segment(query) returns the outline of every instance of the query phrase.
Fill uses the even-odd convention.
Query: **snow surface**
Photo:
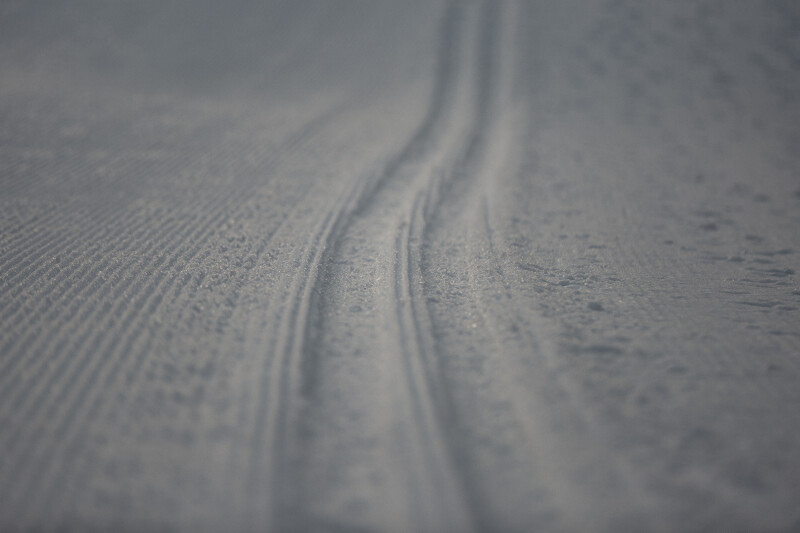
[[[520,1],[452,2],[275,1],[3,1],[0,14],[0,530],[151,531],[795,531],[800,529],[800,150],[800,4],[793,2]]]

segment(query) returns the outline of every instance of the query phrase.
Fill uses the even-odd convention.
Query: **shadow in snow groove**
[[[420,127],[398,155],[389,161],[382,172],[355,183],[338,198],[317,229],[312,239],[300,252],[295,276],[278,314],[280,321],[275,330],[261,373],[254,432],[252,438],[250,491],[258,495],[261,475],[266,470],[269,483],[267,502],[252,502],[262,508],[253,510],[251,520],[254,524],[267,523],[276,530],[292,526],[289,515],[297,490],[292,474],[297,425],[302,404],[302,385],[311,381],[309,375],[315,371],[308,360],[313,349],[306,340],[311,338],[309,317],[318,295],[326,290],[326,282],[319,279],[320,266],[328,262],[336,245],[354,217],[361,213],[374,197],[401,168],[424,155],[438,129],[447,105],[448,95],[453,90],[456,46],[461,14],[457,2],[449,2],[443,17],[438,63],[429,111]],[[264,449],[272,450],[265,457]]]
[[[422,293],[419,248],[425,235],[425,227],[446,189],[464,175],[464,167],[479,156],[495,87],[493,63],[498,60],[500,5],[487,1],[481,11],[452,2],[444,15],[437,79],[428,113],[418,131],[373,183],[364,187],[350,212],[340,212],[327,237],[329,247],[310,268],[300,268],[300,274],[314,276],[314,288],[310,292],[311,306],[301,297],[301,307],[316,309],[336,288],[351,292],[359,288],[338,285],[346,276],[336,274],[337,265],[332,259],[340,253],[345,237],[358,225],[360,231],[374,219],[374,228],[356,236],[382,248],[382,257],[393,258],[387,274],[374,280],[375,315],[380,315],[375,336],[382,337],[399,381],[404,389],[394,401],[407,404],[399,410],[408,413],[407,430],[397,436],[405,453],[403,467],[409,484],[405,489],[410,507],[406,524],[417,530],[463,530],[481,526],[471,487],[463,477],[463,459],[458,452],[450,426],[450,400],[439,370],[438,356]],[[293,440],[301,442],[288,421],[306,419],[319,407],[311,403],[301,408],[303,414],[284,402],[300,403],[301,390],[314,399],[313,388],[326,378],[317,371],[318,357],[329,320],[323,314],[319,319],[293,323],[288,330],[303,327],[303,335],[295,332],[290,354],[283,354],[281,378],[269,387],[279,388],[281,403],[272,410],[276,426],[272,441],[277,443],[276,465],[292,465],[292,457],[284,455],[303,446],[287,444]],[[285,509],[300,501],[300,487],[285,488],[293,483],[287,471],[275,473],[276,492],[282,489]],[[396,220],[393,242],[378,233],[392,220]],[[473,117],[466,129],[458,124],[466,116]],[[327,264],[326,275],[319,275],[320,264]],[[320,331],[314,331],[311,324],[318,324]]]

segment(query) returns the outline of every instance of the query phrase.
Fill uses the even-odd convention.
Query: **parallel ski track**
[[[451,513],[451,501],[455,499],[467,515],[466,521],[471,529],[479,524],[468,485],[464,479],[458,456],[455,452],[449,414],[447,385],[442,378],[434,340],[421,289],[421,274],[419,268],[419,245],[425,222],[423,213],[430,200],[429,192],[419,194],[409,214],[409,219],[402,224],[395,242],[394,287],[395,309],[394,319],[398,325],[405,384],[414,419],[413,425],[420,440],[418,444],[422,451],[424,464],[409,470],[416,478],[411,496],[415,509],[422,524],[435,524],[450,529],[460,520]]]
[[[294,280],[278,314],[280,321],[276,328],[260,373],[257,404],[251,448],[251,477],[247,487],[250,493],[259,494],[259,472],[267,471],[270,482],[268,501],[252,517],[252,522],[259,523],[257,515],[262,512],[272,528],[286,527],[288,507],[294,494],[294,481],[291,477],[293,438],[299,413],[302,409],[301,390],[307,379],[303,374],[309,372],[307,361],[310,348],[306,343],[309,336],[309,316],[314,300],[325,288],[319,274],[321,265],[328,261],[334,248],[352,219],[366,207],[371,199],[406,165],[424,155],[438,129],[453,85],[455,45],[459,15],[456,2],[450,2],[445,10],[436,78],[429,109],[420,127],[401,151],[385,165],[383,171],[352,186],[342,195],[318,226],[311,240],[300,250]],[[264,457],[264,449],[272,451]]]
[[[262,460],[259,453],[265,443],[275,443],[271,469],[274,499],[291,498],[289,471],[293,424],[298,418],[301,386],[306,380],[302,373],[312,371],[303,363],[314,347],[302,345],[310,337],[308,316],[311,300],[326,292],[328,280],[319,276],[320,265],[330,259],[354,216],[364,211],[372,199],[390,182],[407,177],[407,170],[430,157],[432,148],[446,125],[448,100],[455,89],[460,6],[453,2],[448,7],[444,16],[438,74],[429,110],[420,128],[401,152],[387,164],[379,178],[366,186],[332,215],[323,220],[310,246],[303,250],[300,265],[288,299],[293,302],[288,311],[281,314],[286,320],[279,326],[276,345],[272,350],[275,360],[263,368],[273,368],[260,390],[258,422],[252,448],[254,468]],[[458,479],[461,473],[454,463],[453,452],[455,445],[446,421],[449,409],[440,389],[444,386],[439,373],[432,333],[427,326],[426,309],[422,299],[419,266],[419,246],[424,236],[426,220],[447,182],[458,178],[461,171],[460,164],[467,156],[461,155],[447,178],[435,173],[428,177],[426,191],[418,194],[399,229],[395,243],[395,260],[392,288],[395,305],[394,319],[398,326],[407,394],[422,443],[417,443],[426,456],[425,478],[437,487],[433,492],[438,503],[417,502],[417,511],[427,510],[428,516],[422,520],[438,520],[430,512],[443,512],[448,498],[460,499],[459,495],[443,494],[448,479]],[[491,90],[491,71],[496,52],[495,48],[498,14],[495,2],[488,2],[482,17],[477,42],[468,44],[477,46],[475,121],[466,138],[464,154],[474,153],[486,122]],[[282,508],[273,501],[269,513],[274,525],[285,523],[281,518]],[[470,491],[462,478],[458,491]],[[327,242],[327,249],[319,249],[320,242]],[[467,521],[479,523],[474,516]],[[467,503],[464,507],[468,513],[471,506]]]
[[[127,238],[111,249],[124,249],[132,242],[151,242],[144,253],[159,249],[161,241],[172,243],[164,254],[133,264],[140,269],[160,272],[154,277],[124,276],[131,268],[129,263],[113,263],[108,259],[70,272],[62,265],[52,265],[49,271],[61,270],[52,286],[61,287],[55,298],[58,302],[67,297],[88,301],[109,284],[97,281],[97,275],[107,269],[106,278],[117,282],[111,300],[119,303],[112,309],[73,304],[69,314],[79,313],[78,324],[105,316],[107,326],[117,317],[125,325],[124,334],[109,338],[104,332],[112,328],[90,328],[75,334],[66,352],[79,352],[78,361],[63,357],[48,383],[42,386],[38,395],[21,396],[19,391],[12,400],[25,417],[39,417],[51,398],[48,414],[57,420],[57,411],[64,413],[55,432],[58,442],[67,442],[65,454],[80,450],[82,422],[102,410],[97,384],[108,361],[112,361],[103,383],[114,383],[143,328],[133,328],[134,320],[155,293],[164,294],[181,276],[175,264],[193,259],[231,199],[226,196],[208,207],[219,212],[197,231],[192,216],[181,224],[154,231],[123,232]],[[318,271],[350,217],[362,210],[382,187],[409,166],[425,158],[439,131],[453,83],[458,11],[455,3],[450,3],[444,17],[439,68],[429,112],[414,137],[375,179],[367,180],[352,187],[318,225],[313,238],[301,250],[294,280],[279,316],[283,317],[278,325],[263,370],[251,450],[253,471],[263,464],[264,443],[273,443],[270,469],[274,495],[285,494],[280,488],[287,485],[293,426],[298,410],[310,306],[314,293],[320,290]],[[424,232],[424,211],[430,209],[430,197],[441,184],[433,180],[426,195],[417,198],[397,239],[394,287],[410,400],[429,452],[449,439],[442,424],[442,401],[434,397],[437,381],[429,332],[423,330],[417,277],[419,240]],[[53,495],[69,470],[63,468],[45,495],[33,494],[38,479],[49,471],[56,458],[41,447],[28,446],[18,459],[11,477],[17,477],[33,456],[39,456],[36,469],[10,505],[31,510],[39,499],[51,505],[57,498]],[[19,350],[19,354],[47,352],[70,322],[64,321],[41,340],[35,332],[6,348]],[[471,138],[478,139],[486,112],[483,93],[488,89],[478,89],[477,120]],[[485,39],[480,36],[478,87],[487,82]],[[36,435],[22,432],[10,440],[12,454]],[[455,470],[431,455],[429,468]],[[129,374],[134,376],[146,349],[138,353]],[[280,524],[280,510],[273,498],[271,518]],[[487,17],[481,33],[491,33],[494,17]],[[121,298],[126,294],[139,295],[130,306]],[[186,239],[199,241],[194,247],[177,246]],[[99,260],[107,249],[96,248],[92,257]],[[113,230],[131,221],[125,219],[104,233],[114,235]],[[94,353],[111,354],[103,360],[93,361]],[[73,264],[87,256],[75,254]],[[27,276],[36,276],[39,270],[27,271]],[[69,281],[76,278],[82,281],[75,286]],[[43,245],[46,251],[56,237]],[[13,394],[16,388],[4,391],[4,395]],[[471,151],[474,141],[469,141],[467,151]]]
[[[267,509],[265,520],[255,520],[259,523],[269,522],[281,516],[286,475],[285,471],[289,436],[295,405],[295,397],[299,388],[298,377],[306,327],[305,318],[309,315],[311,296],[327,238],[342,215],[342,206],[330,211],[318,225],[312,240],[302,248],[293,281],[279,313],[280,319],[273,337],[274,341],[268,349],[267,364],[263,365],[257,393],[257,410],[250,448],[251,477],[248,481],[248,493],[260,494],[257,474],[266,467],[271,483],[267,502],[259,503]],[[254,513],[249,518],[263,518]],[[265,450],[272,450],[265,456]]]
[[[423,289],[422,250],[440,205],[451,189],[466,179],[470,168],[478,164],[482,153],[482,143],[486,142],[496,84],[498,64],[502,62],[499,45],[503,7],[501,3],[489,1],[482,6],[476,56],[474,117],[463,150],[452,163],[448,172],[434,174],[426,190],[414,205],[406,220],[408,233],[398,242],[399,269],[396,273],[396,281],[403,287],[398,297],[398,317],[403,339],[413,339],[414,347],[404,345],[406,360],[415,360],[422,375],[408,374],[411,397],[419,404],[418,422],[427,434],[427,451],[441,447],[448,456],[428,459],[447,464],[448,473],[440,472],[439,478],[448,475],[457,480],[472,528],[483,531],[490,529],[480,505],[480,498],[475,489],[480,480],[471,479],[466,466],[469,460],[460,444],[454,423],[456,410],[453,398],[441,367],[441,357],[431,322]],[[409,302],[407,306],[401,305],[404,300]],[[434,470],[438,465],[429,465]]]
[[[469,130],[463,150],[452,163],[448,171],[431,175],[425,189],[413,203],[402,224],[395,245],[396,262],[394,275],[396,308],[395,317],[400,329],[399,343],[402,349],[409,397],[415,414],[415,425],[419,430],[426,455],[426,468],[428,480],[438,487],[433,490],[439,501],[435,503],[425,502],[418,510],[431,506],[435,512],[447,509],[444,491],[449,490],[447,478],[456,480],[471,527],[481,530],[486,529],[474,488],[474,481],[465,477],[465,458],[458,443],[452,423],[454,410],[453,401],[441,370],[441,363],[422,288],[421,247],[426,241],[428,228],[442,200],[455,183],[464,179],[468,166],[475,163],[472,159],[479,156],[480,142],[484,141],[495,84],[495,63],[501,61],[498,52],[499,27],[501,6],[496,2],[486,2],[482,7],[476,54],[474,121]]]
[[[203,213],[212,213],[199,229],[195,229],[195,217],[190,217],[177,227],[163,233],[153,240],[145,252],[158,249],[161,242],[171,243],[165,253],[156,255],[139,267],[158,274],[154,276],[126,276],[115,289],[110,301],[117,304],[111,309],[93,304],[80,314],[78,323],[86,324],[106,317],[107,326],[116,319],[124,324],[123,332],[109,337],[110,327],[87,327],[70,343],[71,350],[59,351],[62,355],[58,371],[50,374],[51,380],[39,389],[39,395],[17,396],[13,401],[22,409],[28,407],[25,416],[37,418],[46,407],[46,400],[50,400],[47,414],[57,420],[56,410],[61,412],[61,422],[55,430],[56,442],[67,442],[65,453],[77,452],[81,443],[83,422],[98,414],[103,405],[99,400],[103,387],[97,387],[103,368],[110,364],[103,383],[108,385],[120,379],[119,375],[125,365],[132,365],[127,370],[128,381],[132,381],[148,352],[147,346],[133,354],[132,349],[145,330],[140,322],[136,328],[135,319],[146,306],[155,311],[166,293],[177,283],[174,300],[188,280],[182,274],[182,266],[196,258],[221,220],[230,216],[228,209],[246,199],[253,187],[263,184],[260,180],[254,180],[246,186],[239,188],[205,206]],[[260,176],[287,154],[299,151],[324,122],[328,122],[345,107],[340,105],[309,122],[261,164]],[[19,469],[29,464],[28,457],[38,452],[45,456],[38,461],[35,475],[25,476],[30,481],[27,487],[16,492],[21,502],[28,502],[31,508],[36,497],[31,492],[54,461],[53,454],[47,454],[40,442],[40,447],[29,446],[19,455],[12,479]],[[103,283],[90,284],[84,273],[83,282],[74,293],[86,301],[103,288]],[[20,350],[22,356],[33,352],[33,358],[44,359],[41,354],[48,352],[61,330],[51,332],[42,348]],[[14,452],[34,436],[20,431],[4,448]],[[130,264],[117,265],[118,280],[131,268]],[[270,236],[266,236],[255,255],[260,256],[267,247]],[[130,305],[122,297],[126,294],[138,295]],[[61,485],[56,481],[49,484],[52,493]],[[64,357],[71,351],[80,354],[77,358]],[[44,501],[52,500],[52,494],[44,495]],[[4,396],[14,391],[3,388]],[[40,366],[49,362],[40,360]],[[67,474],[63,470],[60,480]],[[100,270],[92,269],[95,274]]]

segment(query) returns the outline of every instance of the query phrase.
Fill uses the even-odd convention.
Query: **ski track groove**
[[[431,329],[422,325],[429,324],[420,285],[419,272],[419,245],[425,225],[423,212],[431,197],[431,187],[417,195],[407,219],[402,222],[395,244],[396,261],[394,266],[395,320],[398,325],[405,381],[415,420],[413,427],[419,428],[425,457],[424,470],[428,479],[432,484],[427,493],[433,492],[434,502],[416,503],[417,509],[433,508],[433,513],[447,509],[448,505],[445,495],[452,495],[455,488],[457,501],[464,502],[469,528],[480,524],[474,508],[471,504],[468,486],[457,463],[458,457],[454,450],[454,437],[448,423],[448,409],[443,401],[447,394],[447,385],[443,380],[438,368],[438,357]],[[417,480],[417,487],[426,487],[425,482]],[[438,520],[427,516],[426,520]],[[448,486],[454,481],[455,487]]]
[[[448,62],[453,53],[454,35],[458,21],[454,3],[447,6],[436,79],[430,109],[418,130],[397,156],[390,160],[376,178],[359,181],[340,197],[336,207],[327,214],[312,240],[301,252],[302,257],[289,294],[284,300],[278,316],[282,317],[267,351],[258,382],[262,384],[256,392],[257,406],[251,443],[250,472],[248,491],[252,494],[259,494],[259,465],[263,465],[262,452],[265,443],[274,443],[273,453],[267,459],[266,470],[272,474],[272,481],[269,486],[267,521],[277,527],[287,510],[288,496],[292,495],[291,481],[285,473],[291,463],[292,422],[303,405],[301,389],[309,371],[303,363],[312,347],[307,344],[311,301],[325,288],[319,277],[320,266],[328,261],[336,244],[349,225],[351,220],[365,209],[369,202],[408,161],[415,159],[418,153],[425,150],[440,120],[452,82],[452,65]],[[292,306],[288,313],[282,310],[287,305]],[[259,516],[256,512],[249,515],[252,520]]]
[[[325,290],[319,275],[320,266],[328,261],[337,243],[349,225],[351,220],[365,209],[369,202],[406,163],[426,148],[440,120],[452,82],[453,67],[449,62],[452,56],[458,13],[453,2],[449,2],[443,22],[444,29],[441,41],[439,63],[429,111],[417,131],[397,156],[390,160],[376,177],[358,182],[341,196],[337,206],[327,214],[312,240],[301,252],[302,258],[289,295],[284,299],[279,316],[284,317],[277,326],[259,375],[255,418],[251,444],[249,491],[253,494],[259,494],[259,465],[263,465],[262,452],[265,443],[276,443],[266,469],[273,474],[267,504],[271,510],[267,519],[274,526],[279,523],[292,490],[284,488],[292,484],[284,472],[291,461],[287,450],[291,450],[291,422],[303,405],[300,400],[302,383],[306,382],[308,370],[303,363],[312,347],[305,342],[308,337],[310,308],[314,296]],[[288,302],[293,302],[289,313],[281,311]]]
[[[469,464],[453,423],[456,412],[452,395],[441,369],[441,355],[431,322],[423,288],[422,251],[432,225],[436,223],[436,214],[451,188],[466,178],[466,173],[471,164],[477,165],[482,154],[481,145],[487,138],[485,131],[489,124],[490,108],[495,91],[493,71],[495,63],[500,61],[498,45],[502,8],[499,2],[490,1],[483,4],[478,37],[477,64],[473,82],[476,88],[473,123],[467,135],[467,142],[463,152],[452,164],[449,172],[434,175],[428,185],[423,201],[415,204],[408,221],[410,236],[405,276],[407,283],[411,314],[409,318],[413,329],[405,334],[415,336],[418,347],[416,353],[424,370],[426,401],[430,408],[438,439],[446,454],[447,470],[453,473],[469,516],[470,526],[480,531],[488,530],[489,525],[480,504],[481,499],[474,489],[476,484],[465,467]],[[414,276],[419,276],[419,281],[415,283]]]
[[[276,452],[279,458],[285,454],[283,444],[287,438],[287,420],[292,410],[289,404],[299,381],[294,379],[302,347],[303,336],[307,328],[307,322],[297,319],[301,315],[307,318],[309,303],[315,282],[315,278],[324,250],[320,243],[329,239],[334,227],[344,216],[344,210],[340,210],[336,218],[330,214],[325,220],[311,247],[305,251],[304,267],[300,269],[301,275],[295,277],[294,292],[290,298],[296,302],[291,311],[288,322],[282,326],[282,334],[277,337],[280,347],[276,353],[281,357],[280,372],[273,374],[281,377],[279,387],[269,387],[269,390],[279,390],[280,402],[268,402],[274,405],[281,405],[276,414],[267,418],[277,423],[277,429],[268,431],[269,436],[274,431],[275,435],[267,440],[276,442]],[[369,198],[376,192],[409,161],[418,158],[418,153],[426,148],[443,111],[445,99],[448,95],[452,68],[447,68],[439,79],[434,92],[432,108],[421,128],[395,160],[390,162],[380,180],[373,184],[364,187],[354,195],[357,199],[351,211],[356,212],[366,205]],[[82,392],[69,405],[68,412],[74,413],[82,404],[93,384],[100,370],[98,365],[94,365],[94,370],[81,388]],[[404,235],[406,261],[401,262],[405,267],[399,275],[404,280],[405,292],[410,291],[409,267],[408,230],[407,225]],[[447,17],[446,25],[451,31],[444,31],[444,54],[449,55],[452,44],[452,17]],[[88,355],[75,368],[59,396],[63,395],[74,379],[82,375]],[[128,278],[128,282],[117,288],[116,296],[121,296],[132,282],[135,289],[144,283],[142,278],[134,282],[132,278]],[[159,238],[153,246],[169,239],[192,221],[187,221],[184,225]],[[151,284],[151,289],[147,295],[139,300],[140,304],[133,306],[133,315],[143,307],[155,287]],[[86,280],[83,286],[73,287],[73,294],[88,297],[81,292],[88,286],[93,286]],[[155,262],[144,266],[150,269],[158,269],[165,260],[161,255]],[[411,309],[411,316],[406,318],[413,329],[418,325]],[[123,264],[109,274],[106,279],[111,279],[120,270],[124,270],[127,265]],[[68,278],[72,273],[62,268],[62,280]],[[40,462],[39,473],[47,471],[44,462]],[[30,495],[23,489],[24,501],[31,501]],[[98,290],[102,290],[102,284],[96,284],[90,295]],[[56,432],[61,434],[67,426],[66,421]],[[83,346],[85,335],[78,340],[78,348]],[[93,309],[83,311],[82,319],[87,319],[86,313],[92,313]],[[101,263],[101,268],[93,271],[95,274],[106,267],[107,263]],[[257,453],[261,447],[254,443],[253,454]],[[81,271],[81,279],[87,280],[86,271]],[[274,464],[281,466],[281,459],[275,459]],[[121,315],[120,306],[113,315]],[[99,338],[95,338],[94,347],[100,342]],[[168,265],[173,265],[177,259],[173,258]],[[419,340],[419,331],[412,338]],[[54,382],[43,389],[50,390]],[[274,479],[281,480],[283,476],[279,474]],[[264,416],[260,415],[258,420],[264,420]],[[411,364],[410,360],[406,357],[406,363]],[[258,439],[260,429],[255,434]],[[73,450],[74,444],[67,447]],[[102,251],[97,249],[96,256]],[[121,307],[123,312],[127,304]],[[29,475],[29,479],[38,477]],[[160,276],[155,283],[160,283]],[[266,402],[259,402],[260,407]],[[70,422],[73,417],[66,417]],[[60,376],[62,372],[54,374]],[[175,251],[171,249],[166,253]],[[417,404],[418,413],[420,408]]]
[[[306,379],[303,363],[308,350],[307,343],[312,302],[319,290],[318,281],[320,267],[329,255],[333,241],[361,205],[373,184],[368,181],[356,181],[343,192],[314,231],[312,239],[301,247],[298,258],[293,261],[295,272],[289,289],[276,311],[279,318],[266,350],[266,356],[259,372],[256,411],[251,438],[250,476],[247,489],[253,494],[259,491],[259,465],[263,465],[263,449],[273,443],[273,452],[267,456],[266,469],[271,473],[272,481],[268,490],[272,496],[268,502],[273,517],[267,519],[278,523],[287,504],[286,491],[280,489],[291,484],[285,473],[288,468],[292,424],[302,403],[301,388]]]
[[[425,234],[424,228],[430,206],[437,202],[430,200],[441,194],[442,181],[435,172],[430,178],[425,192],[418,192],[396,236],[394,252],[396,260],[393,268],[394,316],[401,332],[398,340],[402,350],[402,365],[405,370],[404,380],[408,390],[407,397],[416,421],[414,425],[421,429],[426,476],[439,488],[433,493],[440,505],[433,505],[440,510],[447,505],[444,495],[449,479],[458,479],[456,492],[467,490],[459,468],[454,465],[453,436],[444,422],[447,409],[443,408],[442,399],[433,392],[443,384],[438,376],[432,332],[425,333],[423,313],[427,311],[420,299],[421,292],[415,288],[415,269],[419,264],[419,245]],[[350,217],[361,215],[381,190],[391,182],[404,177],[403,170],[430,157],[430,152],[444,120],[446,104],[454,83],[455,32],[459,14],[451,3],[446,10],[442,43],[440,47],[440,77],[434,90],[430,108],[422,125],[406,146],[385,168],[380,178],[357,203],[356,208]],[[492,2],[485,5],[489,12],[478,31],[477,72],[476,118],[466,145],[465,154],[471,154],[481,137],[480,129],[486,118],[486,109],[491,90],[485,78],[494,56],[494,43],[497,17]],[[350,224],[346,218],[338,234],[334,234],[324,261],[329,261]],[[327,280],[322,278],[313,292],[322,294],[327,291]],[[472,524],[480,524],[480,517],[472,516],[467,519]],[[307,357],[307,352],[313,351],[313,346],[309,346],[304,353],[297,356]],[[419,510],[430,503],[418,503],[414,506]],[[462,494],[459,498],[473,499],[470,495]],[[435,448],[443,455],[436,457]],[[417,496],[412,489],[411,500]],[[419,487],[426,486],[421,482],[417,482]],[[472,514],[467,504],[467,513]]]
[[[309,349],[307,343],[312,302],[319,291],[318,277],[321,265],[327,261],[334,242],[355,214],[361,209],[370,193],[380,187],[380,183],[368,180],[357,180],[345,189],[317,227],[310,241],[301,247],[298,258],[293,261],[295,272],[288,292],[277,309],[278,318],[271,340],[267,342],[266,356],[259,372],[256,409],[251,437],[250,476],[247,490],[254,494],[259,492],[259,465],[264,466],[263,449],[273,443],[273,452],[267,456],[265,469],[271,473],[272,481],[268,489],[271,496],[267,504],[271,510],[268,520],[278,523],[287,506],[286,490],[281,489],[292,484],[284,472],[288,469],[293,423],[302,404],[301,389],[307,378],[304,374],[304,360]]]
[[[0,145],[0,432],[0,475],[6,490],[0,509],[9,526],[57,530],[83,527],[210,529],[228,520],[252,531],[372,531],[361,520],[389,530],[434,531],[530,530],[661,531],[680,523],[702,528],[721,523],[800,524],[791,509],[791,430],[785,424],[798,366],[791,356],[800,340],[791,323],[798,293],[793,263],[766,260],[776,254],[740,239],[775,230],[764,245],[791,237],[788,176],[795,164],[785,147],[792,125],[768,120],[786,108],[784,82],[793,76],[780,9],[770,8],[751,29],[744,9],[712,26],[688,5],[665,11],[660,34],[621,58],[617,53],[642,13],[630,7],[556,8],[514,0],[439,1],[439,27],[422,42],[358,52],[380,25],[352,27],[363,19],[329,4],[315,12],[291,9],[281,0],[272,16],[285,27],[267,56],[247,47],[249,29],[224,18],[243,39],[183,66],[193,78],[236,72],[257,54],[256,68],[184,106],[181,68],[162,76],[170,52],[148,67],[157,96],[128,86],[102,100],[83,69],[106,71],[107,53],[80,59],[68,76],[59,71],[87,46],[63,28],[47,39],[9,37],[8,71],[21,77],[5,89]],[[379,105],[401,88],[411,89],[373,124],[394,142],[303,152],[333,113],[330,92],[362,87]],[[697,247],[673,204],[689,195],[729,216]],[[630,188],[636,180],[648,187],[697,165],[698,191],[675,190],[672,199]],[[254,107],[287,104],[281,113],[259,115],[255,125],[282,135],[260,137],[228,88],[239,86]],[[703,64],[681,62],[697,41],[724,44],[729,34],[754,60],[710,48]],[[335,136],[357,130],[370,108],[353,99],[336,111],[354,116],[323,130]],[[410,70],[409,80],[369,78],[374,63],[388,60]],[[740,146],[766,181],[731,173]],[[628,167],[653,166],[632,179],[607,162],[636,148]],[[109,50],[110,57],[165,52],[157,43]],[[674,70],[698,87],[656,78],[652,64]],[[609,243],[606,252],[585,252],[571,237]],[[436,52],[431,73],[422,72],[412,53]],[[639,330],[613,345],[590,344],[627,328]],[[720,200],[733,179],[745,191],[738,200]],[[377,156],[380,163],[357,175],[344,169]],[[319,44],[333,62],[304,61]],[[726,246],[738,246],[737,265],[722,264]],[[760,193],[758,212],[747,213],[745,196]],[[37,64],[18,67],[14,46]],[[237,60],[214,72],[218,59],[241,52]],[[679,139],[689,118],[701,133]],[[241,246],[218,247],[229,235],[241,235]],[[63,87],[32,90],[42,80],[63,82]],[[677,237],[666,252],[653,237]],[[279,213],[253,211],[281,200]],[[399,11],[402,24],[413,24],[415,12]],[[740,326],[742,335],[725,336],[724,326]],[[597,282],[601,270],[625,273]],[[213,365],[207,376],[194,373],[202,363]],[[164,43],[184,44],[180,30]],[[180,14],[167,8],[164,24]]]
[[[295,413],[299,379],[298,375],[312,292],[327,238],[341,213],[341,209],[329,211],[316,230],[313,239],[303,247],[288,296],[284,300],[280,316],[284,317],[277,325],[274,345],[268,351],[268,364],[263,365],[259,382],[265,384],[259,387],[255,429],[252,436],[250,464],[253,474],[258,472],[258,465],[265,463],[260,459],[267,443],[272,443],[272,452],[267,459],[267,466],[271,479],[268,520],[278,520],[282,514],[284,502],[280,496],[285,493],[280,490],[285,484],[285,470],[291,419]],[[251,493],[258,494],[258,477],[251,477],[248,483]]]

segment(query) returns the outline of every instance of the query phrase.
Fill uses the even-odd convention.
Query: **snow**
[[[800,294],[800,196],[799,9],[793,2],[331,2],[213,3],[175,0],[167,3],[9,2],[0,7],[0,479],[0,529],[308,531],[760,531],[798,529]]]

